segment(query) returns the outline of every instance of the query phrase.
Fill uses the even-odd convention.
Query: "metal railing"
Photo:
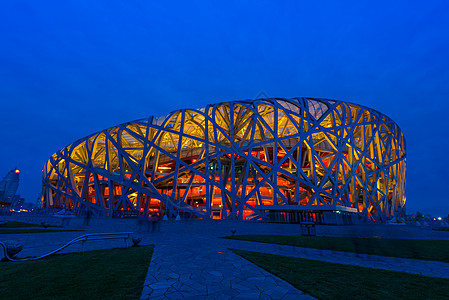
[[[43,255],[36,257],[21,259],[14,259],[9,256],[7,252],[7,245],[0,241],[0,245],[3,247],[5,257],[10,261],[18,262],[23,261],[32,261],[40,259],[49,256],[58,252],[64,249],[69,246],[78,242],[82,242],[82,251],[84,254],[84,246],[86,241],[93,240],[115,239],[119,239],[123,238],[125,242],[126,247],[128,247],[128,240],[133,232],[118,232],[116,233],[96,233],[83,235],[76,238],[70,241],[64,245],[57,249],[53,251]]]

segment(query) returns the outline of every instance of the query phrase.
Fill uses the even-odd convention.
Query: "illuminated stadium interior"
[[[53,154],[43,168],[43,206],[57,209],[79,209],[89,206],[97,215],[126,216],[158,212],[162,215],[198,218],[285,221],[293,222],[308,221],[335,223],[335,213],[351,219],[378,221],[382,222],[391,217],[405,214],[405,188],[406,158],[405,139],[399,127],[388,117],[370,108],[337,100],[306,98],[281,99],[271,98],[213,104],[200,109],[181,109],[163,117],[151,117],[126,123],[106,129],[79,140]]]

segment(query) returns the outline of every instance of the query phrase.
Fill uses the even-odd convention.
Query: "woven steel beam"
[[[260,219],[264,216],[256,207],[267,205],[337,205],[354,208],[367,220],[384,221],[391,217],[404,214],[406,201],[405,181],[406,165],[406,144],[401,130],[390,118],[370,108],[337,100],[309,98],[295,98],[291,99],[272,98],[211,104],[202,109],[183,109],[162,117],[150,117],[115,126],[74,142],[52,155],[43,167],[43,207],[79,209],[85,206],[93,207],[98,214],[109,215],[120,212],[179,214],[202,218]]]

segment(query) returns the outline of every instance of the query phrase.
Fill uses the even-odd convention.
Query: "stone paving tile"
[[[153,297],[148,296],[143,299],[159,300],[167,299],[168,298],[164,295],[159,295],[161,296],[151,296]]]
[[[177,291],[181,291],[183,293],[197,293],[198,290],[190,286],[189,284],[183,283],[181,287],[177,289],[179,290]]]
[[[166,293],[165,296],[170,299],[180,299],[184,298],[183,294],[177,291],[173,291],[175,292]]]
[[[252,292],[245,292],[241,293],[233,298],[234,299],[259,299],[260,295],[260,293],[255,291],[250,291]]]
[[[182,299],[187,300],[198,300],[196,299],[200,300],[208,298],[206,297],[208,296],[203,296],[193,295],[183,294],[184,296],[184,298]]]
[[[230,297],[234,297],[240,294],[239,293],[237,290],[230,288],[224,288],[226,289],[221,289],[215,292],[211,293],[211,296],[218,298],[225,299],[227,298],[228,300]]]
[[[263,292],[271,297],[271,298],[276,299],[280,299],[286,295],[287,293],[288,295],[289,290],[285,288],[279,287],[281,286],[277,286]]]
[[[150,294],[147,295],[150,296],[151,296],[151,298],[159,296],[164,296],[167,291],[168,291],[168,288],[160,288],[162,289],[158,289],[152,290]]]
[[[260,295],[259,299],[266,300],[272,300],[272,298],[268,295],[262,292]],[[298,299],[297,297],[296,299]]]

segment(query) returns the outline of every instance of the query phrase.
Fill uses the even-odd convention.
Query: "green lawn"
[[[305,236],[291,236],[269,235],[238,235],[224,238],[250,241],[286,245],[320,249],[360,253],[396,257],[409,258],[449,262],[449,240],[424,240],[402,239],[355,238],[345,237],[327,237]]]
[[[72,230],[50,229],[45,229],[40,225],[39,224],[35,224],[15,221],[8,221],[8,223],[4,225],[0,226],[0,234],[7,234],[28,233],[32,233],[51,232],[70,231],[74,231]],[[50,227],[61,227],[59,226],[47,226]],[[37,227],[41,227],[43,228],[36,228]],[[30,228],[30,227],[34,227],[34,228]]]
[[[0,228],[0,234],[12,234],[31,233],[35,233],[54,232],[58,232],[77,231],[84,231],[82,230],[70,230],[56,229],[32,228],[28,229],[24,228],[4,228],[6,229]]]
[[[42,227],[41,225],[37,224],[28,223],[15,221],[8,221],[8,223],[2,226],[0,226],[0,229],[7,228],[15,228],[32,227]],[[47,226],[50,227],[61,227],[59,226]]]
[[[89,251],[84,253],[63,254],[36,261],[24,262],[14,262],[0,263],[0,290],[2,299],[47,299],[51,298],[68,299],[138,299],[141,294],[145,278],[153,251],[153,246],[140,246],[142,247],[121,248],[106,250]]]
[[[287,281],[300,290],[319,299],[449,299],[449,279],[443,279],[405,273],[368,268],[297,258],[231,249],[235,253],[273,274]]]

